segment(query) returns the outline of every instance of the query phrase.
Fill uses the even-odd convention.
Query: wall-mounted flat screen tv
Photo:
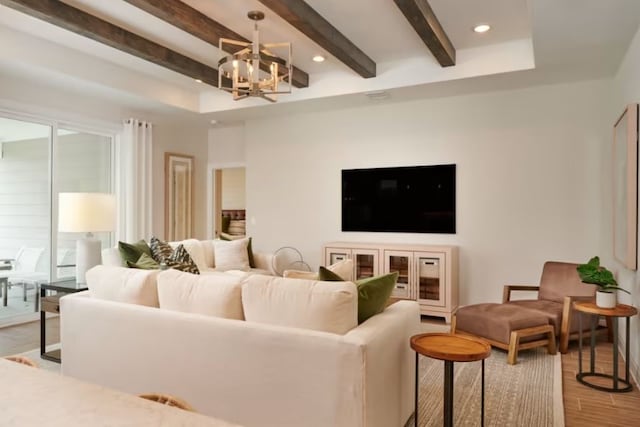
[[[389,232],[424,233],[448,233],[452,234],[456,232],[456,164],[446,165],[399,167],[342,170],[342,231]]]

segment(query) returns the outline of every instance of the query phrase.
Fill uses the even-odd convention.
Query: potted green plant
[[[577,267],[578,274],[584,283],[594,284],[598,286],[596,294],[596,306],[603,308],[615,308],[617,301],[615,290],[620,290],[629,293],[628,291],[618,286],[618,284],[612,272],[600,265],[599,257],[595,256],[589,260],[587,264],[582,264]]]

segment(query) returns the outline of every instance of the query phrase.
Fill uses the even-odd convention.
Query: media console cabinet
[[[397,298],[416,300],[420,305],[422,315],[444,317],[447,323],[451,323],[451,318],[458,306],[458,248],[454,246],[443,246],[373,243],[331,242],[324,245],[322,252],[323,256],[322,265],[327,266],[345,259],[352,259],[354,264],[353,276],[356,280],[397,271],[399,274],[393,296]]]

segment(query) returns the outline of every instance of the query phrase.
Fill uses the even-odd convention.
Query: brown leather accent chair
[[[569,339],[573,336],[577,336],[579,329],[579,313],[574,313],[573,302],[579,300],[590,300],[595,299],[596,285],[586,284],[581,281],[576,269],[579,264],[551,261],[547,261],[544,265],[539,286],[521,285],[505,285],[503,295],[503,304],[525,308],[547,317],[549,324],[554,326],[555,333],[560,339],[559,347],[561,353],[566,353]],[[511,291],[538,291],[538,298],[534,300],[511,300]],[[587,329],[589,324],[588,319],[582,318],[583,329]]]

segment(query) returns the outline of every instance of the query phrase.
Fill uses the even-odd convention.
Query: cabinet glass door
[[[384,273],[386,274],[394,272],[398,272],[398,276],[392,296],[400,298],[411,298],[409,281],[411,268],[412,254],[411,252],[393,251],[385,251],[385,266]]]
[[[445,306],[444,277],[444,265],[442,255],[436,253],[434,254],[416,255],[416,273],[417,280],[418,300],[423,304],[435,306]]]
[[[355,272],[355,280],[373,277],[378,274],[378,251],[372,250],[353,250],[353,257]]]

